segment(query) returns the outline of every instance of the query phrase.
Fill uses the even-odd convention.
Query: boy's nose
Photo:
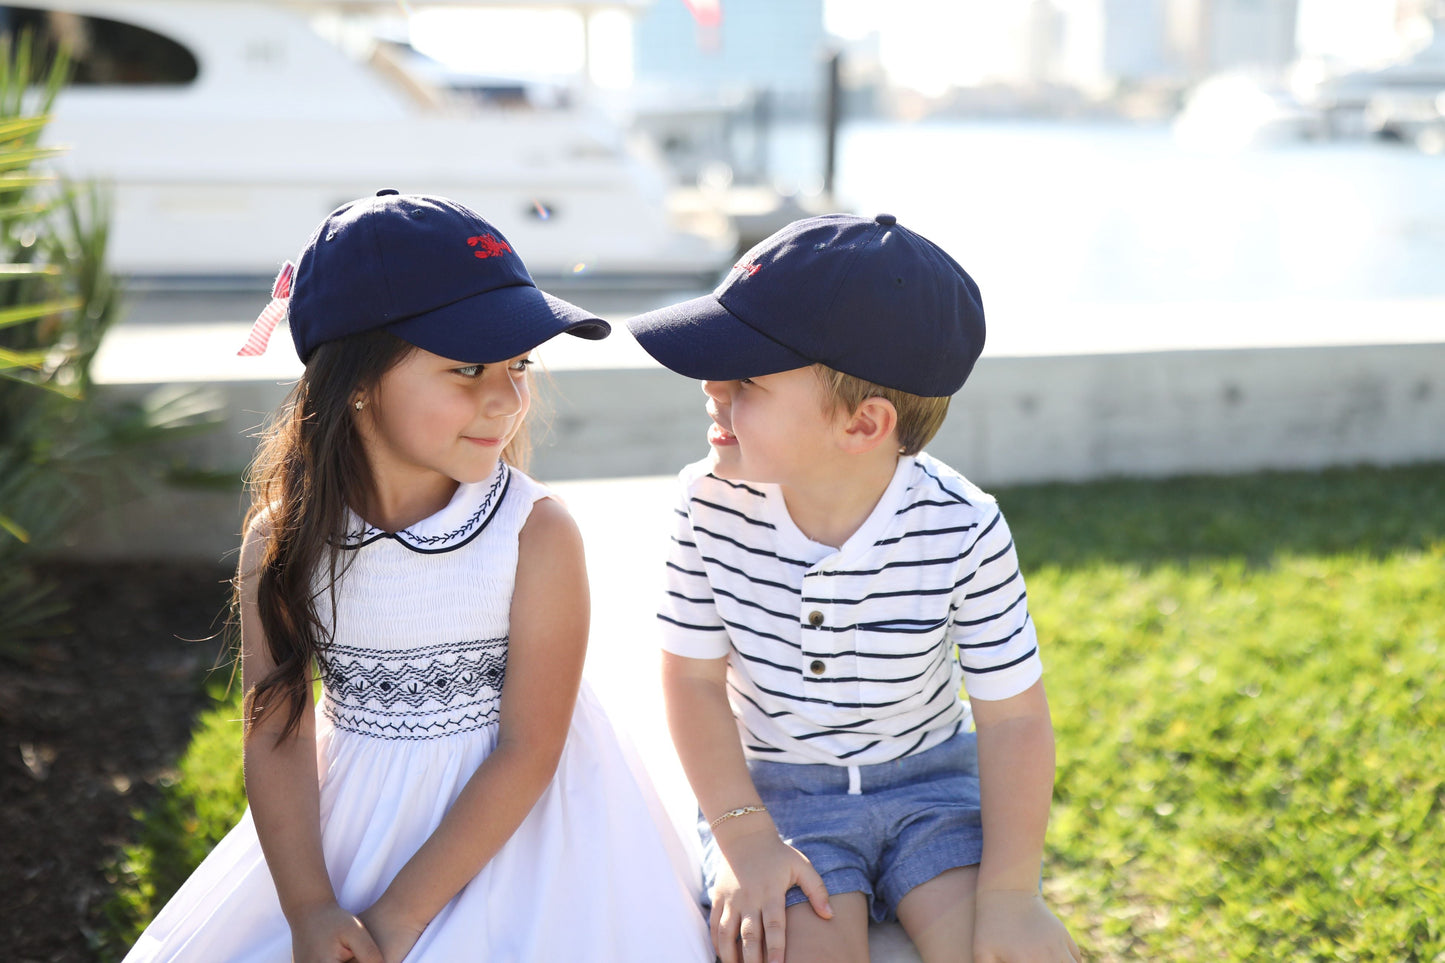
[[[724,401],[729,397],[732,387],[737,381],[718,381],[704,380],[701,384],[704,394],[717,401]]]

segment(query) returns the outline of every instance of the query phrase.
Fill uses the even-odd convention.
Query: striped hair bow
[[[278,322],[287,314],[294,271],[294,265],[288,260],[282,267],[273,285],[272,299],[262,311],[254,323],[245,343],[238,352],[238,356],[260,356],[265,352],[270,338]]]

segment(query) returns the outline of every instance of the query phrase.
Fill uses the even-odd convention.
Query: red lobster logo
[[[475,257],[483,259],[500,256],[506,253],[514,253],[509,244],[489,234],[470,237],[467,240],[468,245],[479,249],[473,252]]]

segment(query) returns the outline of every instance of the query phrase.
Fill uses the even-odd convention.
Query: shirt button
[[[808,615],[808,620],[809,624],[815,627],[821,626],[824,621],[824,616],[822,612],[815,610]]]
[[[813,675],[822,675],[826,669],[825,663],[821,660],[814,659],[810,664],[809,668]]]

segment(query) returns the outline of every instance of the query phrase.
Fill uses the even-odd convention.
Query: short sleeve
[[[676,655],[700,659],[715,659],[727,656],[731,649],[725,626],[717,611],[711,586],[697,545],[690,514],[690,485],[685,476],[678,485],[679,496],[674,511],[672,530],[665,567],[664,590],[658,612],[661,629],[663,649]]]
[[[1023,692],[1043,675],[1034,624],[1028,610],[1027,595],[1010,531],[1002,514],[996,508],[964,557],[964,574],[954,595],[950,633],[964,677],[964,687],[970,697],[988,701],[1003,700]]]

